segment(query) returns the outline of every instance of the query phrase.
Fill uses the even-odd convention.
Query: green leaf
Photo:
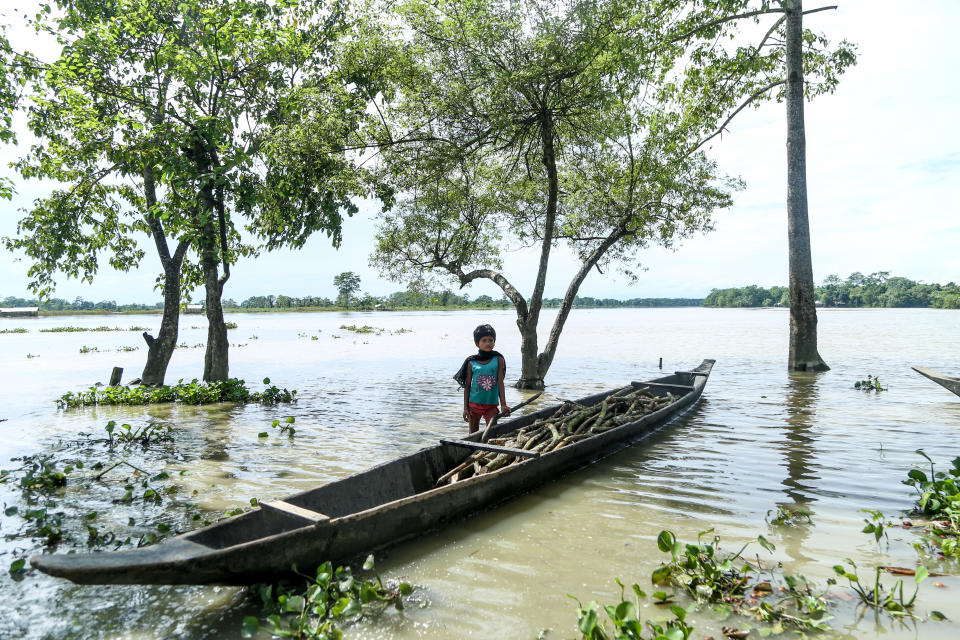
[[[767,540],[764,536],[760,535],[757,539],[759,543],[763,548],[772,553],[775,549],[775,545]]]
[[[676,540],[674,534],[666,530],[662,530],[658,536],[657,540],[658,548],[663,552],[670,552]]]
[[[595,609],[590,608],[581,615],[578,621],[578,627],[582,634],[589,638],[593,637],[593,633],[598,623],[598,615]]]
[[[369,571],[373,570],[374,566],[374,554],[369,554],[366,559],[362,567],[364,571]]]
[[[250,616],[244,617],[241,629],[241,638],[252,638],[256,635],[260,628],[259,621],[255,616]]]
[[[915,581],[918,585],[929,576],[929,570],[925,566],[921,565],[917,567],[915,574]]]
[[[651,580],[654,585],[659,586],[668,582],[672,574],[671,566],[663,565],[659,567],[652,573]]]

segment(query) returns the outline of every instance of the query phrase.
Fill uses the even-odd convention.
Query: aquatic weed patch
[[[621,590],[620,602],[615,605],[605,605],[603,609],[612,627],[612,634],[608,632],[605,624],[599,616],[600,604],[596,601],[591,601],[585,606],[573,596],[569,596],[578,602],[577,627],[583,640],[643,640],[644,626],[639,617],[640,599],[648,596],[636,583],[632,585],[634,600],[628,600],[625,596],[625,586],[620,580],[615,579]],[[645,626],[652,632],[648,640],[687,640],[695,628],[686,623],[687,614],[697,608],[694,604],[689,610],[675,605],[670,605],[670,610],[675,618],[670,620],[648,619]]]
[[[879,392],[889,390],[881,385],[879,381],[879,377],[868,375],[866,379],[861,380],[854,382],[854,388],[863,391],[872,391]]]
[[[181,378],[176,385],[155,387],[149,386],[137,386],[91,387],[88,391],[75,393],[67,392],[56,400],[58,407],[63,408],[103,405],[140,405],[176,402],[185,404],[198,405],[226,402],[273,404],[295,402],[297,391],[271,385],[268,377],[263,382],[267,387],[262,391],[251,391],[242,379],[232,378],[224,381],[210,382],[199,382],[196,378],[185,384]]]
[[[127,328],[119,327],[109,327],[107,326],[91,327],[65,326],[67,327],[59,327],[43,328],[39,329],[39,332],[50,333],[62,333],[85,332],[104,332],[127,331]]]
[[[86,434],[84,439],[57,444],[54,451],[12,459],[20,467],[0,471],[0,483],[5,491],[3,538],[14,545],[8,572],[18,581],[28,575],[25,556],[54,552],[65,547],[68,551],[114,549],[152,545],[164,538],[245,510],[212,511],[201,509],[196,502],[198,489],[188,493],[176,480],[188,474],[186,470],[167,470],[166,462],[183,458],[176,445],[174,429],[170,424],[151,422],[133,426],[110,421],[104,428],[102,435]],[[259,503],[254,497],[249,504],[255,506]],[[15,495],[15,504],[8,504]]]
[[[924,549],[944,558],[960,558],[960,457],[954,458],[947,472],[937,471],[933,461],[922,449],[915,452],[924,457],[929,465],[929,476],[919,466],[909,471],[908,476],[902,483],[912,487],[916,490],[915,508],[917,514],[931,519],[931,524],[927,528],[918,547]]]
[[[263,628],[273,636],[320,640],[341,638],[343,628],[360,620],[378,615],[391,606],[402,611],[404,604],[403,599],[413,593],[413,587],[405,581],[386,585],[374,568],[374,556],[370,554],[361,569],[372,576],[355,575],[349,566],[334,567],[329,561],[320,565],[312,577],[293,570],[305,579],[305,583],[297,588],[286,583],[255,585],[253,588],[261,598],[263,608],[262,619],[252,616],[244,618],[241,631],[242,638],[252,638]]]
[[[395,330],[390,330],[383,328],[376,327],[368,325],[359,326],[355,325],[340,325],[339,328],[344,330],[359,334],[369,334],[382,335],[385,333],[389,335],[394,335],[413,332],[411,331],[413,330],[402,328]]]
[[[742,554],[753,541],[771,553],[776,547],[762,536],[744,544],[735,554],[721,553],[720,538],[716,535],[704,540],[713,530],[699,533],[697,543],[682,543],[669,531],[662,531],[657,538],[658,549],[670,555],[670,560],[658,567],[650,577],[655,586],[677,589],[700,604],[710,606],[723,616],[738,615],[751,618],[770,626],[770,633],[780,633],[786,630],[801,632],[825,631],[829,629],[828,602],[824,592],[820,591],[802,575],[783,575],[769,571],[765,572],[745,561]],[[653,594],[655,599],[667,603],[673,598],[663,590]]]
[[[29,333],[28,329],[24,328],[18,328],[0,329],[0,334],[18,334]]]

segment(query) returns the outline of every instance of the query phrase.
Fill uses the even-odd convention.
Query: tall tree
[[[342,216],[356,211],[349,196],[365,192],[357,169],[342,149],[366,103],[349,89],[360,82],[345,78],[334,69],[335,50],[346,24],[343,2],[316,3],[301,0],[119,0],[108,4],[59,0],[53,12],[41,12],[35,25],[57,37],[63,49],[35,87],[29,125],[41,141],[18,165],[23,176],[49,178],[67,185],[41,201],[19,222],[20,237],[6,241],[9,249],[22,250],[35,261],[30,271],[34,289],[47,294],[57,271],[90,280],[99,268],[98,253],[106,253],[113,268],[130,269],[145,256],[134,240],[135,232],[150,233],[163,268],[164,314],[158,339],[153,340],[142,380],[160,384],[176,341],[180,294],[203,282],[209,327],[203,379],[220,381],[228,376],[228,344],[220,297],[235,259],[254,250],[241,242],[235,219],[242,215],[268,248],[302,245],[313,231],[323,230],[339,243]]]
[[[786,101],[787,127],[787,199],[790,319],[788,369],[802,371],[821,371],[830,369],[819,355],[817,344],[817,327],[807,197],[804,101],[834,89],[842,72],[855,62],[854,47],[845,40],[831,50],[825,37],[803,28],[803,15],[838,8],[831,5],[804,11],[801,0],[723,0],[718,2],[698,3],[681,24],[676,40],[689,41],[698,39],[703,43],[695,47],[698,56],[713,59],[715,65],[735,69],[754,58],[762,56],[762,47],[768,46],[767,59],[779,62],[780,68],[772,79],[769,89],[777,88],[777,99]],[[729,56],[722,48],[714,49],[714,39],[734,32],[747,22],[759,23],[769,19],[769,26],[754,54]],[[809,82],[804,76],[814,72],[815,82]]]
[[[808,212],[804,104],[804,76],[802,51],[804,44],[802,21],[803,15],[802,0],[786,0],[783,4],[786,14],[785,60],[787,81],[786,98],[787,122],[787,203],[789,258],[790,330],[788,368],[797,371],[821,371],[830,370],[818,352],[816,313]]]
[[[655,243],[671,247],[690,234],[711,229],[713,212],[729,205],[738,181],[722,177],[702,149],[748,101],[770,97],[777,60],[759,53],[764,43],[723,57],[709,51],[699,33],[687,35],[689,2],[575,1],[557,5],[530,0],[500,1],[407,0],[399,10],[406,27],[399,32],[408,65],[402,69],[398,97],[379,106],[385,124],[381,140],[386,165],[403,197],[396,211],[384,214],[373,262],[388,276],[409,281],[446,275],[463,286],[483,277],[494,281],[515,306],[521,338],[521,388],[542,387],[577,292],[589,273],[616,265],[631,276],[639,251]],[[581,267],[569,283],[543,350],[539,349],[537,329],[552,249],[565,244],[581,259]],[[509,245],[539,247],[540,258],[532,293],[523,295],[502,271],[501,252]]]

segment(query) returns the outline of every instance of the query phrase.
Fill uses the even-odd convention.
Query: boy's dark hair
[[[473,335],[475,344],[479,344],[480,339],[484,337],[489,336],[496,339],[496,332],[492,326],[488,324],[484,324],[474,328]]]

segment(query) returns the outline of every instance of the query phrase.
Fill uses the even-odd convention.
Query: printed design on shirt
[[[491,391],[496,385],[496,375],[480,374],[476,376],[476,381],[478,388],[484,391]]]

